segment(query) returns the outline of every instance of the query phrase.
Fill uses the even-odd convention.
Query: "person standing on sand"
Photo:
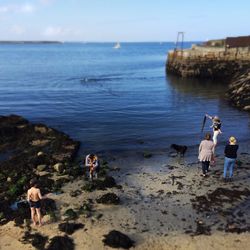
[[[41,206],[41,202],[42,196],[39,188],[37,188],[38,185],[36,180],[31,180],[30,183],[31,188],[28,190],[27,195],[27,199],[30,205],[31,213],[31,218],[35,226],[37,223],[38,221],[39,226],[42,226],[41,215],[41,210],[40,212]],[[36,220],[36,215],[38,220],[37,222]]]
[[[205,177],[207,176],[208,169],[210,164],[210,161],[213,161],[214,153],[214,144],[212,140],[211,142],[211,134],[206,132],[205,139],[201,141],[199,148],[199,154],[198,158],[201,162],[202,166],[202,172],[203,172],[202,176]]]
[[[89,176],[90,180],[93,180],[93,175],[94,177],[94,174],[97,179],[97,174],[99,170],[99,161],[97,155],[91,154],[90,154],[86,156],[85,163],[86,166],[89,167]]]
[[[224,155],[225,153],[224,168],[224,173],[223,178],[224,176],[224,181],[227,181],[227,171],[229,168],[229,181],[231,181],[233,176],[233,171],[235,164],[237,156],[238,145],[236,145],[237,141],[236,141],[235,137],[231,136],[229,139],[229,144],[225,146]]]
[[[217,139],[218,135],[222,133],[221,128],[221,122],[218,116],[211,116],[207,114],[206,113],[206,117],[212,120],[212,124],[211,128],[213,128],[213,138],[214,146],[218,145],[217,144]]]

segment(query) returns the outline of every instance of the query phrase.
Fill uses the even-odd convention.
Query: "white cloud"
[[[58,38],[73,37],[81,35],[82,32],[79,30],[65,27],[59,26],[48,26],[42,33],[42,35],[48,37]]]
[[[66,29],[62,27],[57,27],[49,26],[51,27],[47,27],[43,33],[44,36],[53,36],[51,37],[58,36],[62,36],[67,34],[67,29]]]
[[[25,33],[25,28],[22,27],[18,25],[14,25],[10,28],[10,32],[16,35],[21,35]]]
[[[48,4],[50,4],[56,1],[54,0],[40,0],[41,3],[47,5]]]
[[[14,13],[18,12],[23,13],[31,13],[35,11],[35,7],[32,5],[28,3],[24,3],[26,4],[19,4],[21,5],[13,4],[0,6],[0,13],[11,13],[15,12]]]
[[[29,13],[30,13],[34,12],[35,8],[33,5],[26,3],[26,4],[19,6],[20,7],[16,9],[20,12]]]
[[[5,13],[9,11],[9,6],[0,6],[0,13]]]

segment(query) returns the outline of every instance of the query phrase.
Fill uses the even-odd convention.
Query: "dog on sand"
[[[176,150],[176,152],[182,156],[184,156],[187,149],[187,146],[183,145],[171,144],[171,146],[170,147],[175,150]]]

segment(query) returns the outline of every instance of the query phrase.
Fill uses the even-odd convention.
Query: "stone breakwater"
[[[229,100],[233,106],[235,106],[246,111],[250,111],[250,68],[243,73],[236,75],[229,86],[229,88],[226,95]]]
[[[169,51],[166,66],[166,72],[169,74],[174,74],[183,77],[210,78],[208,79],[220,79],[229,83],[230,87],[227,93],[227,98],[231,104],[247,111],[250,111],[250,106],[249,96],[250,91],[249,82],[250,57],[250,53],[248,49],[231,49],[227,51],[223,48],[213,48],[194,46],[190,49],[179,51]]]

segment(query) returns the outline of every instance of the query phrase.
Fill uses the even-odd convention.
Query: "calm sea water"
[[[34,122],[41,122],[65,132],[75,139],[80,140],[84,151],[123,150],[136,150],[166,148],[172,143],[191,145],[196,145],[200,140],[201,124],[205,113],[216,114],[221,117],[223,124],[221,140],[225,140],[229,135],[234,135],[241,140],[250,139],[250,133],[249,114],[237,110],[229,106],[223,99],[226,88],[224,83],[199,80],[189,80],[166,76],[165,71],[165,63],[168,50],[174,47],[174,43],[121,43],[121,49],[113,49],[114,44],[108,43],[65,43],[63,44],[32,44],[0,45],[0,115],[7,115],[11,113],[19,114]],[[209,130],[210,122],[206,123],[205,131]],[[186,47],[191,46],[187,42]]]

